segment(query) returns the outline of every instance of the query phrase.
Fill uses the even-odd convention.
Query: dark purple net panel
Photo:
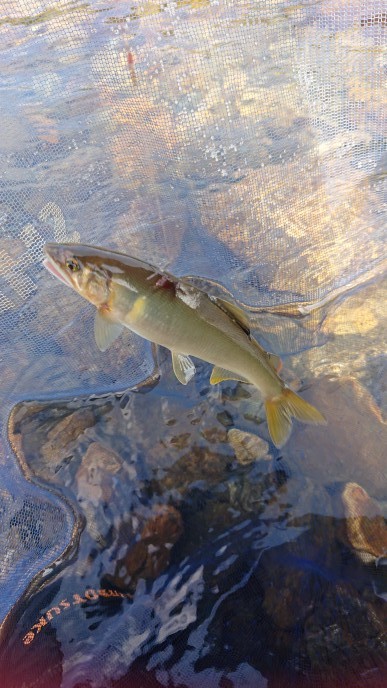
[[[73,500],[70,479],[59,488],[27,463],[29,446],[21,449],[7,426],[10,411],[18,402],[44,402],[117,392],[139,384],[153,372],[153,356],[148,342],[119,339],[107,353],[100,353],[93,342],[93,309],[44,271],[42,247],[46,241],[89,243],[118,249],[176,274],[204,278],[252,312],[282,306],[307,312],[373,279],[385,269],[387,92],[386,75],[387,6],[384,0],[148,0],[8,0],[0,6],[0,423],[0,618],[3,622],[3,639],[9,637],[12,612],[26,591],[44,591],[46,581],[76,555],[78,536],[84,522]],[[187,657],[200,658],[215,607],[201,586],[212,586],[210,578],[201,580],[201,560],[189,561],[168,583],[160,576],[143,606],[125,616],[127,600],[119,598],[120,611],[106,619],[92,646],[85,637],[72,657],[70,645],[42,627],[31,632],[48,641],[39,651],[54,657],[48,678],[25,666],[26,677],[12,678],[3,688],[76,688],[135,688],[159,686],[198,688],[253,688],[302,685],[287,678],[267,683],[270,662],[259,670],[247,656],[231,662],[227,672],[219,667],[215,655],[202,668]],[[79,570],[80,582],[66,593],[69,606],[58,607],[60,596],[41,600],[40,609],[56,608],[51,617],[75,619],[79,606],[94,603],[84,590],[114,590],[99,579],[90,584]],[[274,323],[268,318],[273,340],[285,354],[308,348],[314,331],[284,318]],[[186,642],[185,659],[172,659],[170,634],[188,632],[201,604],[213,610]],[[14,639],[7,659],[13,666],[27,646]],[[262,550],[281,543],[262,526]],[[36,607],[20,632],[22,639],[42,614]],[[172,626],[170,611],[189,598]],[[151,653],[151,637],[158,639],[160,656]],[[80,427],[87,434],[93,424],[82,417]],[[249,585],[241,571],[235,589]],[[245,540],[253,552],[256,543],[251,532]],[[122,678],[133,664],[132,679]],[[213,555],[204,552],[204,568]],[[220,621],[213,642],[222,635]],[[329,641],[334,646],[333,618]],[[110,515],[113,523],[123,506]],[[257,560],[245,570],[255,571]]]

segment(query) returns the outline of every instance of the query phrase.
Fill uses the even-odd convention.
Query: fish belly
[[[161,291],[151,296],[144,294],[138,296],[124,320],[124,325],[141,336],[172,351],[196,357],[216,366],[231,371],[255,385],[265,397],[278,393],[282,386],[277,374],[261,362],[256,348],[239,326],[227,319],[226,333],[222,329],[223,313],[218,313],[218,307],[210,305],[214,310],[212,320],[216,323],[218,318],[220,322],[219,328],[201,316],[200,310],[189,307],[181,300]]]

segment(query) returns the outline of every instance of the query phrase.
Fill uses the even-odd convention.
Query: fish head
[[[48,271],[65,284],[73,289],[95,306],[100,307],[108,303],[110,294],[111,273],[107,264],[98,254],[93,253],[93,247],[77,244],[47,243],[44,248],[45,256],[44,265]]]

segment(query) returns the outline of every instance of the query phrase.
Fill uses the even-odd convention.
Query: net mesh
[[[93,344],[92,309],[49,277],[42,267],[42,245],[47,241],[76,241],[112,247],[145,260],[178,275],[193,275],[215,281],[247,308],[319,302],[380,272],[385,264],[384,236],[386,199],[386,75],[384,58],[387,14],[384,0],[325,0],[301,3],[291,0],[230,1],[212,0],[121,1],[103,0],[8,0],[0,9],[1,63],[0,136],[0,392],[3,435],[0,460],[1,508],[1,612],[4,617],[39,573],[70,549],[77,520],[70,506],[54,493],[34,483],[27,467],[17,462],[7,439],[7,417],[15,402],[119,391],[144,380],[154,369],[150,345],[138,339],[129,351],[123,339],[102,355]],[[294,334],[290,324],[281,323],[281,344],[286,351],[304,346],[310,331]],[[258,675],[247,676],[232,685],[261,685]],[[146,632],[142,620],[137,634]]]

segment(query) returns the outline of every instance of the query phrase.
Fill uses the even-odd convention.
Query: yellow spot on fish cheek
[[[136,321],[137,320],[144,314],[146,305],[146,298],[145,296],[141,296],[136,299],[131,310],[130,311],[130,316],[132,321]]]

